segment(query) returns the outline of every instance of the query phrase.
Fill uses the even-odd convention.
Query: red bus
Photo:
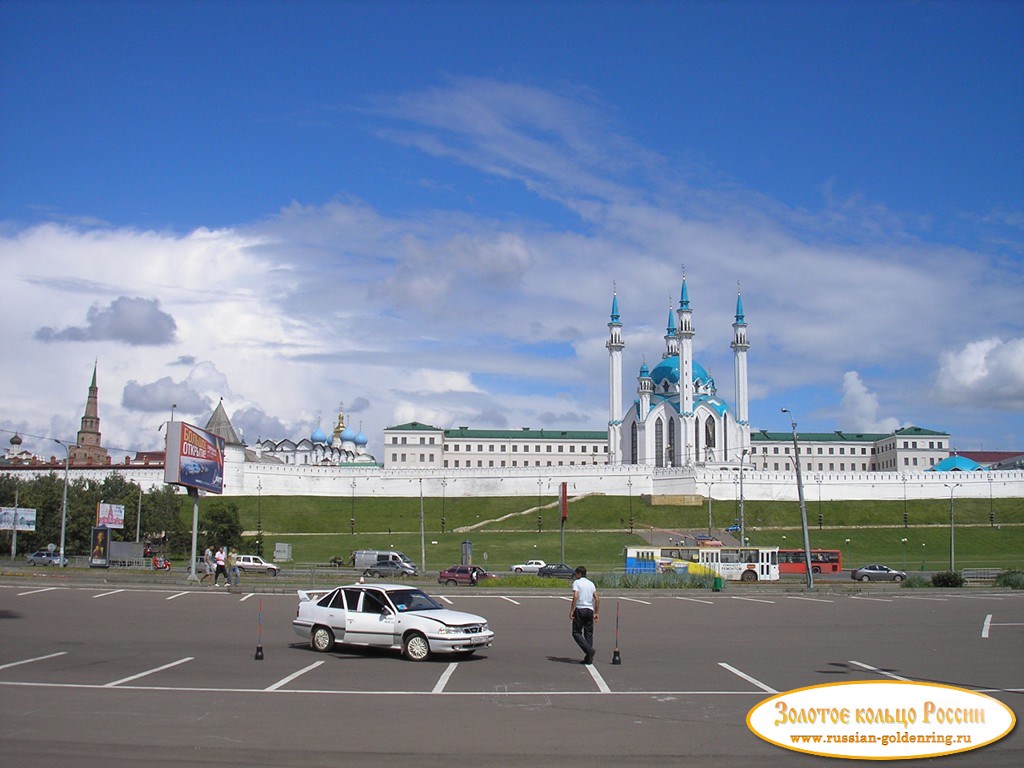
[[[813,573],[837,573],[842,571],[842,558],[840,550],[819,550],[811,549],[810,554]],[[806,574],[805,553],[803,549],[780,549],[778,553],[779,574]]]

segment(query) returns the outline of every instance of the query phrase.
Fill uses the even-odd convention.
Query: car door
[[[389,606],[383,591],[377,589],[361,588],[345,588],[349,609],[346,622],[346,642],[381,647],[391,647],[395,645],[396,624],[394,612]]]
[[[327,625],[331,630],[337,643],[347,642],[346,635],[347,631],[346,610],[344,590],[338,588],[324,597],[317,603],[316,622]]]

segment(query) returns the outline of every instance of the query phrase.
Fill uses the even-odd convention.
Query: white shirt
[[[576,600],[575,607],[579,608],[594,609],[594,597],[596,593],[596,585],[586,577],[581,577],[573,582],[573,590],[576,595]]]

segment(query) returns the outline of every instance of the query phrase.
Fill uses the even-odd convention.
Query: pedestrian
[[[214,556],[216,566],[214,578],[214,585],[219,587],[219,577],[223,574],[225,581],[225,587],[229,586],[229,577],[226,568],[226,559],[227,561],[226,547],[219,548]]]
[[[209,578],[214,577],[214,566],[215,568],[213,553],[210,547],[208,545],[204,551],[203,558],[205,573],[201,578],[199,583],[204,583]]]
[[[574,579],[572,587],[573,593],[569,616],[572,623],[572,637],[585,654],[581,663],[589,665],[593,663],[595,652],[593,642],[594,623],[598,620],[599,598],[595,584],[586,577],[587,571],[586,567],[581,565],[574,570]]]
[[[239,586],[240,569],[237,562],[237,549],[231,548],[228,553],[228,573],[230,574],[232,586]]]

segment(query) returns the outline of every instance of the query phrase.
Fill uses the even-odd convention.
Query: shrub
[[[1010,570],[1002,572],[998,575],[995,581],[995,586],[1007,587],[1014,589],[1024,589],[1024,571],[1020,570]]]
[[[710,589],[713,585],[713,575],[693,575],[686,573],[679,573],[667,572],[662,574],[652,573],[609,573],[601,575],[597,580],[597,585],[602,588],[613,589]]]
[[[960,572],[948,571],[933,573],[932,580],[932,586],[940,588],[947,588],[962,587],[964,583],[964,577]]]
[[[902,588],[924,588],[930,586],[929,580],[919,574],[910,574],[902,584]]]

